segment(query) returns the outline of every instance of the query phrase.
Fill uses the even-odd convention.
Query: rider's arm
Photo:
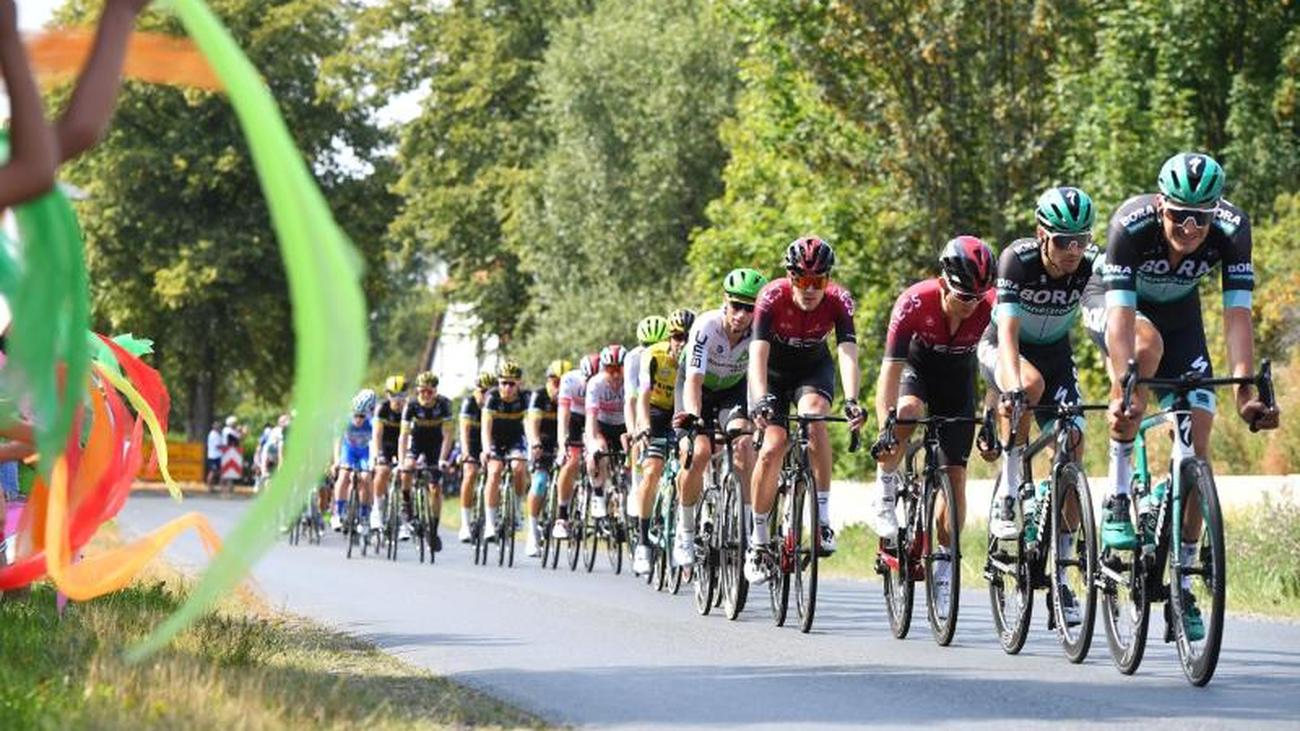
[[[853,317],[856,308],[854,300],[848,291],[842,287],[836,286],[833,292],[828,292],[827,296],[834,296],[836,306],[834,327],[840,375],[844,390],[844,399],[857,400],[860,390],[860,369],[858,361],[858,349],[856,339],[856,328]]]
[[[860,392],[860,370],[858,362],[858,348],[856,342],[840,342],[837,347],[840,375],[844,390],[844,397],[848,400],[856,400]]]
[[[525,427],[528,445],[532,447],[541,443],[540,436],[540,424],[542,420],[542,411],[535,407],[536,395],[534,394],[530,399],[530,403],[528,409],[525,423]]]
[[[699,417],[702,412],[702,391],[705,374],[688,372],[682,386],[682,395],[683,411]]]
[[[481,421],[480,432],[482,444],[485,450],[492,444],[491,435],[492,424],[494,420],[494,411],[487,408],[486,402],[481,414]]]
[[[1232,307],[1223,311],[1225,337],[1232,377],[1248,377],[1254,374],[1252,311],[1248,308]],[[1240,404],[1253,397],[1253,386],[1243,385],[1237,388],[1237,398]]]
[[[470,449],[472,441],[472,430],[471,421],[467,413],[465,408],[468,404],[463,402],[459,420],[460,440],[462,447],[462,459],[467,458],[477,460],[479,455],[470,453]],[[473,399],[472,393],[464,397],[467,399]]]
[[[1023,384],[1021,378],[1019,340],[1020,318],[1004,312],[996,324],[998,335],[998,353],[996,377],[999,389],[1004,392],[1023,390]]]
[[[568,442],[571,437],[568,433],[569,427],[569,421],[571,410],[569,398],[564,398],[559,404],[557,408],[557,429],[558,443],[560,447],[564,447]]]
[[[646,390],[642,390],[638,396],[637,403],[639,418],[642,420],[641,423],[648,425],[650,422],[649,412],[650,414],[650,392]]]
[[[595,397],[596,390],[593,386],[594,379],[588,382],[585,394],[585,411],[586,415],[584,433],[584,437],[586,441],[592,442],[596,440],[598,431],[596,425],[599,409],[598,401]]]
[[[377,459],[380,454],[380,446],[382,443],[382,435],[385,425],[383,420],[377,417],[373,420],[372,429],[372,435],[370,447],[371,454]]]
[[[1135,330],[1137,295],[1136,288],[1136,274],[1139,264],[1135,251],[1135,244],[1130,240],[1126,230],[1118,220],[1112,220],[1104,263],[1100,269],[1106,289],[1106,343],[1111,369],[1112,384],[1111,393],[1112,398],[1118,398],[1121,390],[1120,380],[1126,372],[1128,360],[1135,358]]]
[[[1221,282],[1224,312],[1223,317],[1230,370],[1233,377],[1247,377],[1254,374],[1252,304],[1255,283],[1252,260],[1252,238],[1249,218],[1243,213],[1237,226],[1224,251],[1221,267]],[[1251,385],[1238,386],[1236,395],[1239,406],[1254,397],[1254,390]]]
[[[452,446],[452,430],[449,418],[442,423],[441,428],[443,437],[441,443],[440,453],[438,458],[440,464],[449,461],[450,454]]]
[[[702,413],[702,388],[707,373],[709,361],[708,335],[705,329],[704,318],[697,318],[691,329],[689,338],[690,346],[686,357],[685,376],[681,390],[683,411],[699,417]]]
[[[905,361],[899,360],[886,359],[882,363],[877,383],[875,403],[876,407],[878,424],[883,425],[887,418],[889,409],[894,408],[897,404],[900,387],[900,381]]]
[[[771,347],[770,342],[756,338],[749,344],[749,360],[747,378],[750,404],[755,404],[768,393],[768,363]]]

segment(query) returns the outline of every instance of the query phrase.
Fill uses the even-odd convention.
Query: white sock
[[[1001,481],[1002,496],[1007,497],[1014,497],[1023,478],[1022,473],[1023,464],[1022,457],[1024,446],[1016,445],[1007,450],[1002,462]]]
[[[1108,474],[1110,479],[1112,495],[1128,495],[1132,474],[1132,465],[1131,458],[1133,447],[1133,441],[1123,442],[1111,438],[1110,443],[1110,461]]]
[[[763,544],[767,544],[770,539],[768,529],[768,514],[756,512],[753,515],[753,528],[751,536],[751,543],[755,545]]]
[[[534,516],[529,516],[527,520],[528,531],[530,536],[535,536],[538,531],[538,527],[537,520]]]
[[[629,517],[635,519],[640,517],[640,511],[639,502],[633,499],[628,501],[628,513]],[[633,496],[637,495],[637,491],[635,488],[629,494]]]
[[[818,490],[817,496],[819,519],[820,524],[824,526],[830,524],[829,517],[829,500],[830,494],[829,490]]]
[[[497,519],[498,508],[486,507],[486,522],[488,525],[495,526]]]
[[[1073,535],[1070,533],[1063,532],[1058,535],[1058,544],[1057,548],[1058,556],[1058,560],[1068,560],[1073,558],[1074,548]],[[1065,568],[1059,565],[1057,567],[1057,580],[1060,584],[1065,582]]]
[[[1180,545],[1180,559],[1181,563],[1184,568],[1191,566],[1195,562],[1198,547],[1198,543],[1190,543],[1182,542]],[[1186,573],[1182,578],[1181,582],[1183,591],[1190,591],[1192,588],[1192,576]]]
[[[461,508],[461,524],[467,526],[472,522],[471,509],[467,508]]]
[[[679,521],[681,528],[681,533],[689,535],[694,535],[696,528],[696,521],[695,506],[679,505]]]
[[[895,499],[897,487],[902,478],[897,471],[886,471],[878,465],[877,470],[877,484],[881,503],[893,503]]]

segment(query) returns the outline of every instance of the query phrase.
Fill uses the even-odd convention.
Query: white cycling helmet
[[[354,413],[364,414],[368,416],[373,412],[376,402],[376,395],[374,391],[367,388],[358,392],[354,398],[352,404]]]

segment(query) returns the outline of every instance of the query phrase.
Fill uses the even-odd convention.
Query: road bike
[[[553,528],[558,515],[558,461],[554,453],[546,453],[530,464],[529,471],[531,475],[542,469],[546,470],[546,492],[543,498],[541,513],[539,517],[540,545],[540,556],[542,568],[556,569],[560,552],[558,542],[552,535]]]
[[[778,479],[776,500],[769,518],[772,541],[759,555],[766,573],[770,605],[774,622],[778,626],[784,626],[788,614],[790,590],[794,587],[801,632],[806,633],[811,630],[815,614],[821,539],[820,532],[821,523],[815,483],[810,461],[810,425],[819,422],[848,422],[844,417],[816,415],[796,415],[790,418],[798,425],[787,445]],[[849,449],[852,453],[858,449],[859,432],[852,431]],[[763,432],[759,432],[756,446],[761,447]]]
[[[1127,412],[1135,387],[1145,385],[1171,392],[1170,408],[1142,419],[1134,446],[1135,460],[1130,510],[1135,509],[1138,539],[1133,550],[1103,548],[1101,559],[1102,617],[1112,657],[1121,673],[1133,674],[1144,656],[1151,603],[1164,601],[1165,641],[1175,643],[1185,676],[1193,686],[1205,686],[1213,677],[1221,648],[1227,579],[1223,518],[1210,463],[1195,454],[1192,439],[1190,394],[1194,391],[1234,385],[1254,385],[1261,401],[1269,409],[1276,407],[1269,361],[1263,360],[1256,376],[1228,378],[1206,378],[1192,372],[1179,378],[1138,378],[1135,361],[1131,361],[1123,378],[1122,407]],[[1165,423],[1173,423],[1173,440],[1168,476],[1153,485],[1147,453],[1148,430]],[[1194,500],[1199,509],[1201,527],[1190,549],[1176,550],[1194,519],[1188,515]],[[1199,638],[1187,629],[1187,617],[1200,613],[1204,628]]]
[[[986,536],[988,549],[984,575],[988,583],[995,629],[1004,652],[1015,655],[1023,648],[1029,630],[1034,589],[1048,589],[1048,630],[1054,629],[1068,660],[1081,664],[1089,652],[1096,617],[1097,539],[1092,499],[1086,475],[1074,458],[1083,440],[1083,419],[1086,413],[1107,410],[1106,404],[1054,404],[1026,405],[1023,390],[1006,394],[1011,400],[1011,427],[1007,445],[1017,444],[1020,420],[1025,411],[1050,416],[1037,438],[1026,446],[1021,457],[1023,481],[1015,487],[1017,534],[1014,539],[1000,540],[989,531]],[[1049,477],[1036,485],[1032,473],[1032,459],[1049,446],[1054,449]],[[990,511],[1002,501],[1001,474],[994,486]],[[1079,611],[1078,621],[1071,623],[1065,606],[1072,603]]]
[[[906,444],[903,473],[895,510],[902,514],[897,535],[880,537],[875,564],[876,571],[882,576],[887,613],[893,635],[900,640],[907,636],[912,619],[915,583],[919,581],[926,584],[927,617],[935,640],[941,647],[950,644],[954,634],[959,610],[961,553],[956,498],[946,470],[939,463],[942,430],[951,425],[982,424],[985,430],[991,430],[992,414],[988,411],[983,419],[961,416],[934,416],[912,419],[899,419],[892,407],[871,452],[875,459],[898,446],[896,427],[902,425],[923,426],[923,437]],[[941,609],[935,579],[936,565],[948,564],[949,588],[946,612]],[[916,470],[916,456],[923,454],[923,469]],[[938,540],[945,533],[947,541]]]
[[[361,555],[366,556],[369,548],[369,533],[363,538],[359,530],[361,518],[360,512],[360,491],[359,487],[371,473],[369,470],[357,470],[347,467],[341,467],[345,482],[345,490],[348,496],[342,521],[343,525],[342,530],[345,539],[346,549],[346,557],[350,559],[357,545],[361,545]]]

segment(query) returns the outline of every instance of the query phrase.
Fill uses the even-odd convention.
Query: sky
[[[18,0],[18,13],[20,30],[27,32],[37,30],[48,20],[56,7],[60,4],[61,0]]]

